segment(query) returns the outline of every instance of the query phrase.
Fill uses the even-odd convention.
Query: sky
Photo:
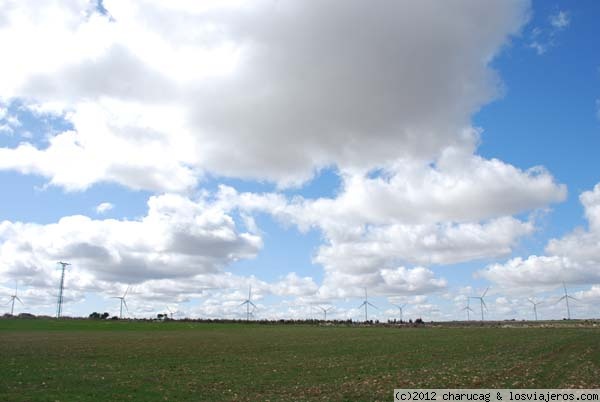
[[[572,318],[600,317],[600,85],[600,53],[598,48],[600,5],[595,1],[456,0],[444,1],[331,0],[320,2],[262,0],[172,1],[0,0],[0,230],[0,304],[9,303],[18,286],[15,313],[55,314],[60,275],[58,260],[70,263],[65,275],[63,315],[86,316],[95,311],[119,315],[120,297],[127,293],[128,317],[147,318],[171,311],[174,317],[246,319],[245,301],[251,291],[252,319],[321,318],[326,307],[328,319],[363,320],[365,292],[371,304],[367,318],[383,320],[403,319],[446,320],[481,319],[482,305],[478,297],[485,293],[484,319],[533,319],[533,301],[540,319],[562,319],[568,315],[562,295],[568,288]]]

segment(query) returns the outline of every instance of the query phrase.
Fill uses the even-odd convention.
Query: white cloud
[[[535,221],[523,221],[509,216],[515,213],[544,207],[551,202],[561,201],[567,195],[564,186],[557,185],[551,175],[539,168],[524,172],[497,160],[488,160],[469,154],[465,155],[463,150],[447,149],[435,165],[410,161],[399,161],[375,177],[357,173],[343,174],[342,190],[333,198],[305,199],[297,196],[289,200],[280,194],[239,193],[231,187],[221,186],[216,198],[223,209],[239,209],[247,213],[264,212],[271,214],[284,224],[295,225],[303,231],[313,228],[321,231],[325,243],[315,252],[314,261],[325,268],[325,278],[319,294],[321,298],[353,294],[368,284],[376,294],[401,293],[427,293],[442,290],[446,284],[420,265],[442,265],[509,255],[521,237],[532,234],[535,228]],[[393,271],[398,270],[407,278],[403,281],[391,281]],[[402,265],[413,264],[418,267],[410,270]],[[424,271],[431,275],[425,280]],[[417,272],[422,275],[410,275]]]
[[[600,303],[600,285],[594,285],[589,289],[584,291],[576,292],[574,295],[577,299],[583,302],[593,306],[598,306]]]
[[[308,201],[303,204],[304,213],[299,215],[298,221],[312,221],[321,225],[335,226],[336,222],[382,224],[390,223],[427,224],[450,221],[455,222],[468,222],[500,217],[542,207],[549,203],[563,201],[566,195],[566,186],[556,184],[552,176],[539,167],[525,172],[495,159],[487,160],[460,150],[446,149],[435,165],[410,161],[398,161],[380,176],[373,178],[360,174],[349,174],[344,177],[343,186],[337,198]]]
[[[550,49],[557,45],[557,39],[560,32],[564,30],[569,26],[571,21],[569,12],[560,10],[557,14],[551,15],[548,18],[548,27],[542,28],[538,26],[533,28],[530,33],[528,47],[534,49],[538,55],[543,55]]]
[[[335,269],[326,269],[326,274],[323,283],[316,296],[321,299],[334,299],[351,297],[364,298],[364,289],[367,288],[369,295],[374,296],[386,295],[391,296],[422,294],[442,291],[446,286],[446,280],[436,277],[432,271],[423,267],[410,268],[401,267],[375,270],[360,273]]]
[[[270,292],[276,295],[287,296],[307,296],[315,294],[318,290],[318,286],[311,277],[299,277],[296,273],[290,272],[281,280],[273,284],[270,289]]]
[[[396,225],[362,228],[354,228],[345,234],[326,232],[329,242],[318,250],[315,260],[326,267],[335,267],[344,271],[363,272],[387,266],[395,261],[403,261],[416,264],[449,264],[485,258],[497,257],[509,254],[519,238],[532,232],[533,228],[531,223],[519,221],[513,218],[501,218],[482,224],[473,223],[456,225],[449,224],[431,225]]]
[[[480,275],[505,287],[522,289],[534,287],[545,288],[555,288],[563,282],[578,284],[600,284],[600,250],[598,246],[600,242],[600,184],[596,184],[593,190],[584,192],[580,196],[580,200],[584,208],[588,223],[588,229],[579,228],[561,238],[549,240],[545,250],[546,254],[542,256],[532,255],[526,258],[515,258],[503,264],[494,264],[481,271]]]
[[[35,173],[49,177],[52,184],[62,186],[69,190],[84,190],[96,182],[111,181],[136,189],[180,191],[193,187],[196,183],[199,172],[185,164],[194,152],[194,147],[183,128],[170,137],[163,132],[169,127],[177,130],[177,122],[181,116],[175,108],[158,105],[144,106],[108,99],[93,103],[80,104],[76,110],[68,115],[75,129],[61,133],[50,138],[48,148],[41,150],[28,143],[23,143],[15,149],[0,148],[0,169],[15,169],[23,173]],[[178,155],[179,162],[170,158],[169,154]],[[115,130],[120,130],[122,136],[115,135]]]
[[[260,211],[270,213],[285,224],[294,224],[304,231],[314,227],[323,233],[325,244],[318,249],[314,260],[325,267],[327,273],[333,272],[374,273],[406,263],[421,265],[447,264],[508,255],[520,238],[534,232],[535,222],[519,220],[508,215],[544,207],[551,202],[561,201],[567,195],[564,186],[556,184],[551,175],[539,168],[524,172],[497,160],[485,160],[476,156],[468,156],[448,149],[435,166],[413,162],[398,163],[377,177],[350,173],[343,176],[342,189],[335,198],[306,199],[298,197],[289,200],[278,194],[237,193],[233,188],[222,186],[217,197],[224,208],[237,208],[249,212]]]
[[[97,214],[103,214],[113,209],[114,209],[114,205],[112,203],[108,202],[103,202],[96,206],[95,210]]]
[[[21,126],[22,124],[18,118],[18,117],[10,113],[7,107],[4,106],[2,101],[0,98],[0,133],[13,134],[15,129]]]
[[[227,265],[239,259],[253,258],[262,247],[262,239],[257,235],[237,232],[233,218],[223,211],[213,207],[201,200],[197,202],[175,195],[164,195],[149,198],[147,215],[139,220],[93,220],[84,216],[70,216],[60,219],[57,223],[44,225],[4,221],[0,225],[0,270],[9,276],[46,286],[52,283],[53,261],[67,260],[80,271],[78,283],[80,288],[99,280],[108,282],[137,283],[153,279],[172,278],[192,278],[198,275],[219,273]]]
[[[212,202],[170,194],[150,198],[148,216],[135,221],[66,217],[51,225],[5,222],[0,225],[0,272],[26,279],[30,285],[54,287],[56,274],[47,262],[65,258],[73,262],[73,300],[81,300],[83,291],[120,292],[111,282],[136,282],[139,311],[156,308],[154,301],[183,303],[202,294],[203,287],[244,289],[219,291],[203,302],[197,314],[236,316],[250,282],[258,300],[268,294],[317,302],[360,296],[365,285],[373,295],[417,295],[446,291],[448,283],[426,266],[500,257],[509,254],[521,238],[535,231],[535,221],[512,217],[564,200],[567,190],[542,168],[519,169],[501,161],[475,155],[481,130],[471,127],[471,115],[497,95],[500,81],[489,63],[526,21],[530,2],[517,0],[487,3],[474,0],[390,2],[334,1],[323,3],[261,0],[254,2],[212,2],[104,1],[109,17],[95,12],[88,1],[12,2],[0,18],[0,46],[11,63],[0,63],[0,94],[9,99],[16,99],[37,115],[61,116],[73,128],[48,135],[48,144],[23,143],[14,149],[0,148],[0,169],[45,176],[51,184],[70,190],[85,190],[96,183],[114,182],[130,188],[180,194],[194,189],[206,174],[275,181],[281,186],[297,185],[325,166],[338,171],[343,184],[334,198],[287,198],[281,194],[240,193],[223,186]],[[323,241],[313,258],[326,269],[322,285],[291,272],[270,283],[227,273],[227,266],[238,259],[254,257],[262,247],[261,232],[252,215],[266,211],[284,224],[321,231]],[[417,307],[433,314],[435,306],[423,299]],[[246,232],[236,226],[233,213],[238,213]],[[340,309],[339,317],[354,313]]]
[[[193,187],[204,171],[231,176],[277,181],[281,186],[302,182],[323,166],[366,169],[383,166],[399,157],[431,160],[448,146],[471,147],[474,139],[469,128],[471,114],[496,95],[498,79],[487,63],[526,20],[528,2],[515,0],[490,4],[467,0],[441,4],[419,1],[395,3],[384,2],[336,1],[327,3],[258,1],[251,4],[235,2],[211,3],[210,8],[181,3],[105,1],[104,5],[111,17],[94,12],[90,2],[73,0],[66,2],[21,1],[5,8],[0,37],[4,57],[12,61],[0,66],[0,92],[33,108],[60,111],[75,129],[55,136],[46,149],[27,145],[0,151],[1,168],[43,175],[53,184],[70,189],[84,189],[97,182],[112,181],[137,189],[180,191]]]
[[[549,19],[551,24],[554,28],[561,29],[563,29],[569,26],[571,21],[570,17],[568,12],[562,10],[557,13],[558,14],[552,15],[551,15]]]
[[[529,45],[529,47],[535,50],[538,55],[542,55],[546,53],[549,47],[553,46],[552,45],[551,43],[541,43],[537,41],[532,41]]]

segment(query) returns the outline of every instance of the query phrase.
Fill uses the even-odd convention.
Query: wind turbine
[[[128,307],[125,299],[130,287],[128,286],[123,296],[119,297],[111,297],[114,298],[120,299],[120,313],[119,317],[120,319],[122,318],[123,308],[123,304],[125,307],[127,312],[129,313]]]
[[[250,311],[250,305],[252,305],[254,309],[256,306],[251,300],[251,285],[249,285],[249,290],[248,299],[246,299],[242,304],[241,302],[240,306],[246,305],[247,315],[247,321],[249,321]]]
[[[399,309],[400,317],[400,322],[403,322],[403,308],[407,305],[405,304],[402,305],[392,304],[393,305]]]
[[[367,288],[363,288],[365,289],[365,299],[361,305],[357,308],[362,308],[364,305],[365,313],[365,322],[369,321],[368,320],[368,317],[367,312],[368,306],[370,306],[377,309],[377,307],[368,301],[367,290]]]
[[[14,295],[11,295],[11,300],[5,305],[11,304],[11,310],[10,314],[12,317],[14,310],[15,299],[16,300],[17,300],[22,304],[24,304],[21,300],[17,295],[18,286],[18,282],[15,282],[15,291]]]
[[[167,304],[166,309],[167,309],[169,313],[168,315],[172,321],[174,316],[181,317],[184,315],[184,314],[185,313],[178,309],[176,309],[173,311]],[[167,317],[167,314],[164,314],[165,318]]]
[[[461,310],[466,310],[467,314],[467,321],[470,321],[470,312],[474,312],[473,310],[470,306],[470,298],[467,298],[467,306],[466,306]]]
[[[481,296],[477,297],[472,296],[469,298],[478,299],[480,300],[481,314],[481,320],[484,321],[484,306],[487,311],[487,307],[484,301],[484,298],[487,293],[489,289],[489,286],[483,293]]]
[[[538,320],[537,311],[537,305],[541,304],[543,302],[534,302],[536,301],[530,298],[527,300],[533,305],[533,309],[536,322]]]
[[[570,321],[571,317],[570,314],[569,299],[571,299],[577,301],[577,299],[569,295],[568,295],[566,286],[564,282],[563,281],[563,286],[565,295],[560,298],[557,302],[557,303],[563,300],[564,299],[566,303],[567,310],[568,316],[567,316]]]
[[[327,321],[327,312],[333,308],[333,306],[329,306],[328,308],[321,307],[323,306],[317,306],[323,311],[324,315],[324,321]]]
[[[58,298],[57,305],[57,318],[61,318],[60,317],[62,313],[63,295],[64,285],[65,271],[66,267],[72,265],[69,263],[59,261],[57,264],[61,265],[61,278],[60,282]]]

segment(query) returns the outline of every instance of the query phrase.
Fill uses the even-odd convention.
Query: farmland
[[[600,327],[516,328],[468,327],[403,328],[290,325],[216,324],[185,322],[147,322],[39,319],[35,320],[1,319],[0,324],[0,401],[57,401],[138,400],[142,401],[223,400],[391,400],[393,388],[525,388],[600,387]]]

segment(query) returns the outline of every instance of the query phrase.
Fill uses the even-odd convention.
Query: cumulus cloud
[[[371,3],[340,1],[320,3],[261,1],[250,3],[222,2],[201,6],[148,1],[140,2],[104,1],[105,13],[97,12],[90,2],[73,0],[68,2],[16,2],[5,8],[0,37],[5,57],[12,61],[0,67],[0,92],[9,98],[21,98],[26,105],[59,112],[74,128],[52,138],[48,147],[26,144],[14,149],[0,149],[1,168],[47,176],[52,183],[71,189],[84,189],[95,182],[112,181],[134,188],[179,191],[193,187],[203,170],[229,176],[272,180],[284,185],[301,183],[323,166],[369,169],[401,157],[432,159],[448,146],[471,146],[475,140],[468,128],[471,113],[495,96],[498,79],[487,63],[526,20],[528,2],[515,0],[490,4],[469,0],[458,0],[440,5],[433,2]],[[142,144],[148,151],[136,152]]]
[[[96,206],[95,210],[97,214],[103,214],[113,209],[114,207],[114,205],[112,203],[108,202],[103,202]]]
[[[533,231],[532,223],[519,221],[513,218],[501,218],[482,224],[475,223],[455,225],[450,224],[436,225],[393,225],[376,227],[356,228],[353,233],[331,233],[327,232],[329,243],[319,249],[315,260],[327,267],[336,267],[345,271],[362,272],[386,266],[395,261],[402,261],[417,264],[449,264],[505,255],[509,253],[519,238]]]
[[[573,295],[579,300],[590,305],[597,306],[600,302],[600,285],[593,285],[590,289],[583,291],[577,292]]]
[[[94,220],[81,215],[64,217],[55,223],[44,225],[5,221],[0,224],[0,269],[9,276],[46,285],[52,284],[52,261],[67,260],[81,273],[80,284],[93,283],[95,279],[108,282],[137,283],[152,279],[173,278],[191,278],[201,274],[218,273],[225,266],[236,260],[254,257],[262,246],[262,239],[256,235],[238,232],[233,218],[220,209],[176,195],[164,195],[149,198],[147,215],[139,220]]]
[[[344,176],[340,194],[334,198],[322,198],[302,203],[303,214],[296,214],[300,224],[318,223],[322,225],[335,226],[336,222],[381,224],[392,223],[415,224],[429,224],[441,222],[469,222],[495,218],[543,207],[549,203],[563,201],[566,195],[566,186],[557,184],[549,173],[539,167],[523,171],[497,160],[486,160],[477,156],[453,149],[447,149],[435,165],[408,161],[398,161],[393,167],[376,177],[362,174],[349,174]]]
[[[0,63],[0,93],[36,114],[61,118],[69,129],[46,133],[47,143],[24,142],[14,148],[0,147],[0,169],[45,176],[51,184],[76,192],[105,181],[166,194],[150,198],[148,215],[138,220],[97,220],[71,215],[50,226],[6,221],[0,225],[0,271],[49,287],[57,278],[48,261],[67,259],[74,263],[71,277],[81,290],[122,291],[111,283],[137,283],[140,310],[154,308],[151,300],[181,303],[204,294],[202,288],[244,288],[222,292],[203,303],[199,314],[235,314],[250,282],[258,299],[268,294],[315,302],[360,296],[365,285],[373,295],[416,295],[446,291],[447,282],[427,267],[508,255],[520,239],[535,231],[535,220],[512,217],[564,200],[567,190],[542,168],[520,169],[496,159],[485,159],[476,154],[482,130],[471,126],[471,115],[497,95],[501,80],[488,64],[527,20],[529,1],[513,0],[492,3],[473,0],[388,2],[380,1],[281,2],[273,0],[180,2],[104,0],[102,13],[90,1],[73,0],[44,2],[20,1],[5,7],[0,22],[0,44],[9,63]],[[253,214],[265,212],[301,230],[319,229],[324,240],[312,259],[326,270],[322,285],[291,272],[270,283],[226,272],[229,263],[256,256],[263,244]],[[191,194],[206,174],[269,181],[284,187],[302,184],[324,167],[337,171],[342,183],[335,197],[310,199],[274,193],[262,194],[244,193],[222,186],[213,199],[190,200],[181,193]],[[435,307],[424,300],[419,307],[432,312]],[[246,233],[239,230],[237,221],[244,222]]]
[[[177,129],[180,113],[176,108],[161,105],[145,106],[109,99],[94,103],[88,102],[79,105],[77,109],[67,116],[74,128],[50,137],[48,146],[42,150],[30,143],[24,142],[14,149],[0,148],[0,169],[14,169],[27,174],[34,173],[49,177],[50,183],[71,190],[85,190],[96,182],[112,181],[134,189],[181,191],[191,188],[197,183],[197,177],[200,173],[188,165],[189,157],[195,151],[184,129],[170,136],[162,130]],[[114,135],[115,128],[122,130],[122,136]],[[178,155],[178,162],[169,157],[170,153]],[[142,119],[141,114],[147,115]]]
[[[485,160],[476,156],[465,156],[456,151],[447,150],[436,166],[416,163],[405,163],[374,177],[363,174],[347,174],[343,176],[342,190],[333,198],[306,199],[297,196],[289,200],[280,194],[239,193],[231,187],[221,186],[217,197],[221,205],[249,212],[268,212],[285,224],[297,225],[300,230],[318,229],[322,232],[325,242],[317,251],[314,260],[325,268],[327,274],[376,274],[381,279],[381,270],[393,268],[406,263],[418,265],[447,264],[504,256],[510,253],[521,237],[531,234],[535,228],[534,220],[523,221],[508,215],[543,207],[550,202],[562,200],[566,194],[564,186],[556,184],[551,176],[541,168],[525,172],[496,160]]]
[[[546,255],[532,255],[526,258],[515,258],[503,264],[494,264],[481,271],[480,275],[501,285],[508,288],[527,288],[533,286],[551,288],[558,286],[563,282],[577,284],[595,284],[600,283],[600,250],[598,246],[600,242],[600,184],[598,184],[590,191],[583,192],[579,197],[584,209],[588,224],[588,229],[578,228],[561,238],[550,240],[545,249]]]

